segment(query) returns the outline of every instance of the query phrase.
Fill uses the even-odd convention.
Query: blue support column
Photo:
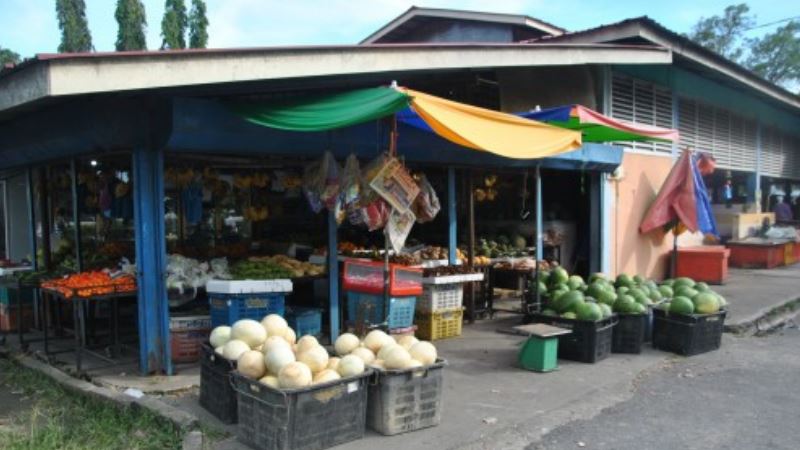
[[[455,170],[453,167],[449,167],[447,172],[448,200],[448,219],[449,223],[448,232],[448,261],[450,265],[456,264],[457,256],[457,219]]]
[[[755,203],[759,209],[757,212],[765,211],[764,205],[761,205],[762,198],[761,187],[762,159],[762,126],[760,121],[757,122],[756,137],[756,161],[755,172],[754,199]]]
[[[536,225],[536,240],[535,244],[536,250],[536,259],[538,261],[543,259],[543,222],[542,217],[543,213],[542,200],[542,189],[540,169],[537,164],[535,174],[535,186],[536,196],[535,205],[536,211],[535,215]]]
[[[339,307],[339,278],[337,226],[334,213],[328,213],[328,243],[327,260],[329,284],[328,286],[329,306],[330,334],[331,344],[333,344],[339,335],[340,330]]]
[[[34,272],[39,270],[37,252],[38,254],[36,231],[37,233],[35,206],[35,198],[33,174],[33,168],[28,168],[26,173],[27,179],[27,196],[29,223],[30,226],[29,230],[30,236],[31,266]],[[35,288],[34,292],[35,296],[38,292]],[[4,205],[8,205],[7,200]]]
[[[166,255],[164,216],[164,166],[163,150],[159,150],[137,147],[133,152],[133,175],[136,254],[138,293],[138,322],[140,349],[140,369],[143,374],[160,373],[172,374],[172,369],[169,340],[169,310],[165,285]]]

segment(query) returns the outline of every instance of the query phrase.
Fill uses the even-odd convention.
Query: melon
[[[699,294],[692,299],[695,307],[695,312],[699,314],[712,314],[718,312],[720,308],[720,305],[717,297],[712,293],[705,292]]]
[[[691,299],[681,296],[677,296],[672,299],[669,308],[669,312],[678,314],[689,315],[694,313],[694,305]]]

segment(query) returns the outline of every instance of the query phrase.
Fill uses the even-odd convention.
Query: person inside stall
[[[776,222],[787,222],[793,220],[793,215],[792,208],[790,205],[790,200],[788,196],[783,198],[779,198],[777,203],[774,208],[773,212],[775,213],[776,218]]]

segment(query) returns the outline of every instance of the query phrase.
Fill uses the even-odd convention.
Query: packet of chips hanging
[[[361,172],[359,162],[356,155],[352,154],[347,158],[345,166],[342,172],[341,181],[341,186],[340,195],[343,207],[345,211],[350,211],[359,207],[359,201],[361,198]]]
[[[393,209],[386,224],[385,231],[393,250],[397,253],[401,252],[405,244],[407,238],[414,224],[416,218],[412,211],[401,212],[395,209]]]
[[[313,163],[306,167],[303,179],[303,189],[310,206],[312,210],[316,213],[320,212],[324,206],[330,210],[335,209],[340,189],[339,167],[333,156],[330,152],[325,152],[321,160]]]
[[[384,164],[380,168],[376,174],[369,179],[369,185],[375,192],[395,209],[402,213],[408,212],[410,208],[420,191],[419,187],[403,165],[401,161],[394,157],[387,157]]]
[[[416,198],[412,206],[412,211],[416,217],[417,223],[425,223],[434,219],[440,210],[441,206],[437,194],[425,175],[420,175],[419,184],[420,193]]]
[[[369,231],[374,231],[382,228],[385,226],[391,212],[391,208],[382,198],[378,198],[361,209],[363,225],[366,225]]]

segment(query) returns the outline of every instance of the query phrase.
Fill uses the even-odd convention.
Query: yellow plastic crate
[[[455,310],[443,311],[428,313],[418,313],[416,317],[417,333],[417,337],[424,340],[436,340],[460,336],[462,332],[463,314],[463,308]]]

